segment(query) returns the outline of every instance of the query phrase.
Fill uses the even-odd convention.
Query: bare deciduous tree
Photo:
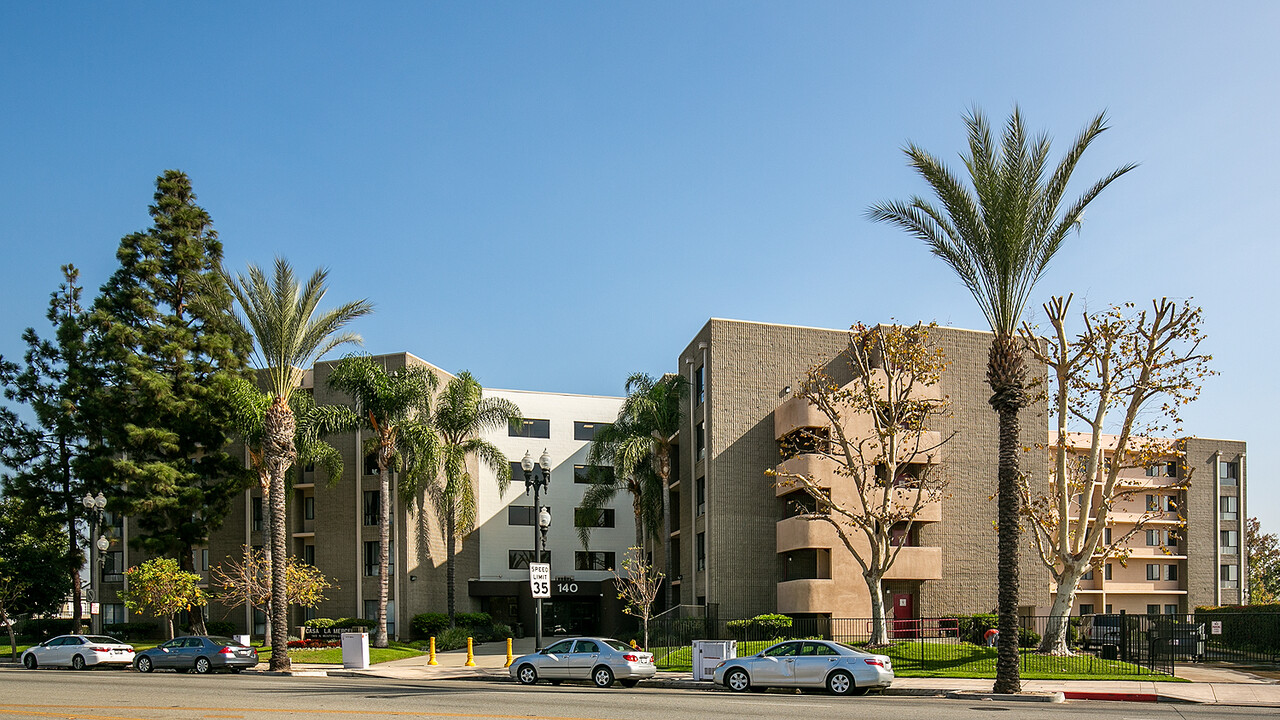
[[[643,629],[644,648],[649,648],[649,623],[653,605],[664,577],[663,573],[655,570],[651,564],[646,561],[642,549],[638,547],[630,547],[621,563],[622,573],[612,569],[619,600],[624,600],[623,612],[640,619]]]

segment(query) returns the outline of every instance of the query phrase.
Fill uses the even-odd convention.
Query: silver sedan
[[[531,685],[543,678],[556,685],[565,680],[591,680],[597,687],[608,688],[616,680],[626,687],[634,687],[640,680],[652,678],[656,671],[651,653],[640,651],[614,639],[592,637],[561,640],[536,653],[515,658],[510,667],[510,675],[522,684]]]
[[[22,654],[23,665],[28,669],[36,669],[43,666],[50,667],[70,667],[79,671],[97,665],[114,665],[127,667],[133,662],[135,655],[133,646],[107,636],[81,635],[63,635],[51,639],[30,648]]]
[[[890,657],[865,652],[837,642],[816,640],[796,640],[776,644],[755,655],[728,660],[718,665],[713,674],[714,682],[737,692],[752,690],[761,691],[770,687],[794,687],[825,688],[837,695],[861,695],[873,688],[887,688],[894,679]]]

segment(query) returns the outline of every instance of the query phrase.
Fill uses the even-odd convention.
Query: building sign
[[[1216,620],[1211,622],[1211,634],[1216,635],[1222,635],[1222,621]]]
[[[92,602],[90,605],[90,615],[100,615],[100,603],[96,602]]]
[[[581,580],[570,577],[561,577],[552,580],[552,594],[554,598],[570,598],[577,597],[581,598],[592,597],[599,597],[602,593],[601,581]]]
[[[551,597],[551,569],[549,563],[529,563],[530,575],[530,584],[533,598],[538,599]]]

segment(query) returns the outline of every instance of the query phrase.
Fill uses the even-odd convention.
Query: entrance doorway
[[[918,624],[916,620],[914,593],[893,593],[892,598],[892,638],[915,638],[918,634]]]
[[[599,601],[594,599],[555,598],[544,602],[543,608],[544,620],[543,624],[544,636],[569,635],[595,635],[599,633],[600,621]]]

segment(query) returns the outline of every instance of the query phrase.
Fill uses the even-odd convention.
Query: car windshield
[[[615,650],[623,652],[631,651],[632,649],[630,645],[614,639],[604,639],[603,642],[607,645]]]
[[[86,640],[92,643],[117,644],[124,644],[114,638],[106,636],[86,636]]]

